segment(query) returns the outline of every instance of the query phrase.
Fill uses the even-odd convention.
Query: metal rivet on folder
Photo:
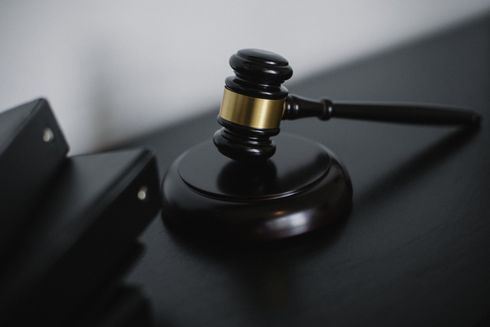
[[[148,192],[148,188],[146,186],[142,186],[139,190],[137,194],[138,199],[142,201],[146,200],[148,195],[147,192]]]
[[[43,136],[42,138],[45,143],[49,143],[53,141],[54,137],[54,135],[53,131],[49,128],[45,128],[43,132]]]

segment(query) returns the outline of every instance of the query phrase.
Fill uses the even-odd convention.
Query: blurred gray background
[[[222,95],[224,78],[232,73],[228,65],[228,57],[238,49],[248,47],[264,48],[284,55],[290,62],[295,72],[294,79],[300,79],[320,69],[324,70],[446,28],[490,11],[490,0],[418,0],[270,1],[259,0],[235,1],[152,1],[148,0],[132,1],[123,0],[99,1],[10,1],[0,0],[0,111],[39,96],[48,98],[67,137],[73,154],[95,150],[185,118],[218,105]]]

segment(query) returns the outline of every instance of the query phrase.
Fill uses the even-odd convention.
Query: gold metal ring
[[[285,99],[264,99],[251,97],[234,92],[225,88],[220,110],[219,116],[224,119],[233,123],[244,126],[260,129],[265,129],[278,128],[283,115]]]

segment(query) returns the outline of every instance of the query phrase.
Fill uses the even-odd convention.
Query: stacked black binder
[[[141,149],[67,157],[68,146],[46,100],[38,99],[0,114],[0,282],[0,326],[16,326],[34,322],[38,325],[65,326],[149,326],[151,322],[150,307],[139,287],[124,284],[124,275],[141,253],[143,248],[136,238],[155,216],[160,206],[157,168],[154,156],[147,150]]]

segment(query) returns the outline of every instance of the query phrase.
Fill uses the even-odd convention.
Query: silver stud
[[[146,200],[148,196],[148,188],[145,186],[141,186],[137,194],[137,198],[142,201]]]
[[[49,143],[53,141],[54,139],[54,135],[53,131],[49,128],[45,128],[43,132],[43,134],[42,138],[45,143]]]

